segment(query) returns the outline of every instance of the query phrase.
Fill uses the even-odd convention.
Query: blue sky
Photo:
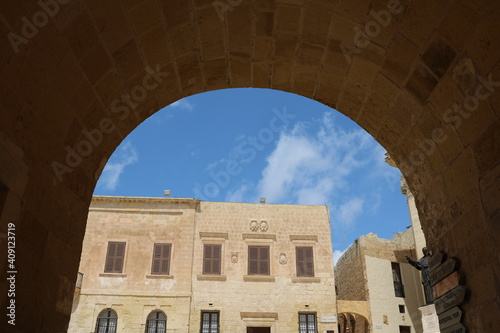
[[[206,201],[259,202],[259,197],[266,197],[268,203],[305,204],[326,205],[330,206],[333,246],[337,257],[359,236],[373,232],[384,238],[389,238],[399,231],[404,231],[410,222],[406,199],[399,190],[400,171],[384,163],[385,151],[369,134],[347,117],[324,105],[301,96],[274,90],[246,88],[221,90],[195,95],[178,101],[157,112],[139,126],[123,141],[110,158],[96,186],[94,194],[107,195],[161,197],[167,188],[173,197],[192,197]]]

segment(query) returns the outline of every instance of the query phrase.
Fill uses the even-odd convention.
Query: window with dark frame
[[[399,332],[402,333],[411,333],[411,327],[409,326],[399,326]]]
[[[313,247],[296,247],[296,268],[298,277],[314,277],[314,264],[313,251]]]
[[[166,333],[167,320],[167,316],[164,312],[159,310],[155,310],[149,314],[147,318],[146,329],[146,333]]]
[[[221,255],[222,245],[218,244],[204,244],[203,263],[203,274],[212,275],[221,275]]]
[[[101,311],[98,316],[96,324],[96,328],[95,332],[98,333],[116,333],[117,327],[117,316],[116,312],[112,309],[108,308]]]
[[[299,313],[299,333],[317,333],[316,313],[314,312],[306,312],[302,313]]]
[[[403,305],[399,305],[399,312],[401,313],[405,313],[405,306]]]
[[[405,297],[404,288],[402,281],[400,267],[399,263],[391,263],[394,286],[395,296],[398,297]]]
[[[108,242],[108,246],[104,270],[105,273],[122,273],[124,260],[126,242]]]
[[[248,246],[248,275],[270,275],[270,246]]]
[[[169,275],[170,273],[171,248],[171,244],[167,243],[155,243],[154,245],[152,265],[151,274],[158,275]]]
[[[202,311],[201,314],[201,322],[200,333],[219,333],[219,312],[217,311]]]

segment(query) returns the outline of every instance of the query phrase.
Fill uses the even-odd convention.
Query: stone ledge
[[[321,282],[321,278],[317,277],[292,277],[291,279],[292,283],[319,283]]]
[[[99,273],[99,276],[102,277],[125,277],[128,275],[125,273]]]
[[[240,312],[241,319],[246,319],[251,318],[249,319],[267,318],[271,318],[277,320],[278,318],[278,313],[274,312]]]
[[[256,234],[248,233],[244,233],[243,232],[242,237],[244,240],[249,239],[270,239],[275,241],[276,239],[276,234]]]
[[[88,209],[90,210],[88,211],[101,212],[105,212],[126,213],[130,213],[141,214],[145,213],[152,214],[175,215],[182,215],[185,213],[182,211],[175,211],[163,209],[149,209],[143,208],[145,209],[137,208],[138,209],[130,208],[119,208],[109,207],[111,208],[103,207],[93,207]]]
[[[199,232],[200,239],[201,238],[222,238],[227,240],[228,238],[228,233],[216,232]]]
[[[289,237],[291,241],[313,241],[318,242],[318,236],[316,235],[290,235]]]
[[[197,280],[212,281],[226,281],[226,276],[224,275],[206,275],[201,274],[197,275]]]
[[[165,279],[174,279],[174,276],[172,275],[153,274],[148,274],[147,273],[146,278],[150,278]]]
[[[275,282],[275,277],[273,276],[254,275],[253,275],[245,275],[244,274],[243,279],[245,282]]]

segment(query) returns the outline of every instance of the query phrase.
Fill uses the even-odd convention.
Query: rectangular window
[[[221,253],[222,245],[218,244],[204,244],[203,263],[203,274],[221,275]]]
[[[270,250],[269,246],[248,246],[248,275],[270,275]]]
[[[170,275],[170,264],[171,248],[171,244],[160,244],[156,243],[154,246],[151,274],[166,275]]]
[[[299,333],[317,333],[316,314],[317,313],[313,313],[309,312],[307,313],[299,313]]]
[[[203,333],[219,333],[219,312],[217,311],[202,311],[201,314],[201,327],[200,332]]]
[[[402,333],[411,333],[411,327],[409,326],[399,326],[399,332]]]
[[[396,297],[405,297],[404,290],[404,288],[401,277],[400,267],[399,263],[391,263],[394,286],[395,294]]]
[[[104,273],[122,273],[124,260],[126,242],[108,242],[108,246],[105,264]]]
[[[296,247],[296,261],[297,277],[314,277],[314,268],[313,251],[313,247]]]
[[[399,312],[401,313],[405,313],[405,306],[403,305],[399,305]]]

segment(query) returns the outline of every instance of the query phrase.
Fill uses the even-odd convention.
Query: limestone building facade
[[[397,234],[390,240],[378,238],[376,234],[371,233],[358,238],[339,260],[335,268],[337,293],[338,300],[365,301],[368,312],[367,325],[351,323],[349,315],[358,315],[358,313],[348,313],[344,316],[339,314],[340,333],[363,333],[367,332],[382,333],[409,333],[422,332],[419,307],[425,304],[421,284],[420,273],[406,262],[405,255],[416,258],[416,252],[414,246],[411,227],[406,232]]]
[[[69,331],[77,333],[102,332],[194,333],[241,332],[255,333],[278,332],[337,332],[336,301],[333,271],[331,237],[328,208],[324,206],[309,206],[210,202],[182,198],[154,198],[94,196],[90,207],[79,272],[83,274],[81,285],[75,294]]]
[[[421,283],[420,272],[407,263],[405,255],[415,259],[422,256],[422,250],[426,243],[415,204],[415,200],[404,179],[401,179],[401,192],[407,196],[407,202],[410,214],[411,224],[405,232],[398,233],[390,239],[381,239],[372,233],[359,237],[344,253],[335,266],[336,286],[338,300],[339,328],[340,333],[365,333],[369,332],[382,333],[418,333],[422,332],[422,327],[419,307],[426,304]]]

